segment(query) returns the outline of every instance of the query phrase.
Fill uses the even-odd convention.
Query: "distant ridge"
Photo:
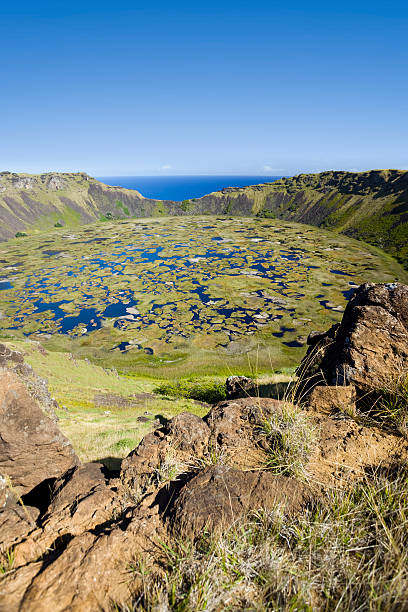
[[[97,221],[131,217],[142,217],[176,213],[173,209],[170,213],[167,203],[145,198],[137,191],[105,185],[83,172],[75,173],[47,173],[34,175],[0,172],[0,240],[6,240],[14,237],[19,232],[27,233],[44,230],[54,227],[73,227]]]
[[[276,218],[313,225],[319,227],[330,229],[367,242],[383,249],[394,256],[408,269],[408,171],[394,170],[374,170],[365,172],[328,171],[317,174],[302,174],[289,178],[278,179],[272,183],[240,188],[227,188],[204,197],[196,202],[194,212],[219,211],[229,214],[253,214],[261,217]]]
[[[363,172],[328,171],[317,174],[302,174],[268,183],[244,187],[228,187],[199,198],[177,202],[149,199],[134,190],[106,185],[84,173],[48,173],[35,175],[0,172],[0,240],[12,239],[16,234],[44,230],[54,227],[73,227],[87,223],[133,217],[144,217],[170,215],[220,214],[274,218],[304,223],[336,231],[380,247],[395,257],[408,269],[408,171],[396,170],[374,170]]]

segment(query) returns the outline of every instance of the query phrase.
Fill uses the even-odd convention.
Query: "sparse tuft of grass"
[[[297,407],[290,404],[283,404],[281,413],[276,412],[264,422],[263,429],[269,443],[268,457],[266,467],[275,474],[300,477],[305,475],[305,466],[309,458],[312,449],[314,438],[314,429],[312,425],[305,415]]]
[[[195,469],[204,469],[209,466],[224,464],[226,457],[223,449],[216,444],[210,444],[208,449],[208,453],[200,457],[194,457],[191,462],[189,467],[194,470]]]
[[[185,471],[186,467],[176,456],[170,447],[163,461],[161,461],[155,473],[155,479],[159,485],[165,484],[177,479],[178,475]]]
[[[3,575],[13,570],[15,561],[15,556],[13,548],[7,550],[0,554],[0,575]]]
[[[382,425],[398,431],[407,438],[408,436],[408,373],[404,372],[397,379],[393,381],[385,388],[380,391],[380,396],[370,411],[370,417]]]

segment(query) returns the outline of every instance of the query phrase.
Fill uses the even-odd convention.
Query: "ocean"
[[[143,196],[154,199],[180,201],[193,198],[198,198],[214,191],[217,191],[225,187],[241,187],[256,184],[274,181],[281,177],[273,176],[264,176],[248,175],[244,176],[210,175],[190,176],[123,176],[97,177],[97,179],[108,185],[118,186],[131,189],[135,189],[140,192]]]

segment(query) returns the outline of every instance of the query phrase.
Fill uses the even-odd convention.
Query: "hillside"
[[[9,172],[0,172],[0,240],[6,240],[15,236],[17,232],[29,232],[64,226],[71,227],[95,221],[133,217],[147,217],[169,215],[201,215],[205,214],[254,215],[304,223],[333,230],[382,248],[408,267],[408,171],[392,170],[373,170],[359,173],[338,171],[325,172],[318,174],[302,174],[268,183],[240,188],[229,187],[197,199],[193,198],[182,202],[162,201],[145,198],[137,191],[105,185],[84,173],[48,173],[39,175],[17,174]]]
[[[318,174],[303,174],[289,178],[283,178],[274,182],[242,188],[228,188],[208,195],[194,202],[194,213],[214,212],[232,214],[249,214],[304,223],[330,229],[367,242],[383,249],[398,259],[407,267],[408,263],[408,171],[392,170],[374,170],[360,173],[337,171],[325,172]]]
[[[156,216],[162,214],[177,214],[179,207],[168,208],[172,203],[146,199],[138,191],[105,185],[84,173],[47,173],[38,175],[20,174],[8,172],[0,172],[0,241],[12,238],[19,232],[29,232],[62,226],[73,227],[87,223],[115,218]]]

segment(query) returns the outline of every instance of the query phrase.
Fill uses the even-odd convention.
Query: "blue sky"
[[[84,170],[94,175],[193,174],[282,174],[329,169],[408,168],[408,6],[406,2],[257,2],[224,1],[90,2],[18,2],[0,7],[0,118],[0,169],[31,172]]]

